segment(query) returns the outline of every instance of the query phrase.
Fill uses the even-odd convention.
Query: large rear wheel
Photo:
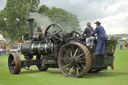
[[[91,63],[91,56],[87,48],[82,44],[77,42],[74,42],[67,44],[63,46],[60,50],[58,57],[58,63],[59,67],[64,74],[65,75],[69,77],[80,77],[87,73],[88,73],[89,69],[90,71]]]

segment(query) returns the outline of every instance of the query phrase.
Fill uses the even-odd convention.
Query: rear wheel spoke
[[[70,46],[72,47],[70,48],[72,52],[72,56],[73,56],[74,50],[74,46]]]
[[[69,51],[65,48],[62,50],[64,51],[64,55],[68,55],[66,56],[70,58],[70,56]]]
[[[69,60],[71,58],[67,57],[65,58],[61,58],[61,60]]]
[[[72,75],[72,72],[74,68],[74,65],[71,69],[70,67],[69,74]]]
[[[76,55],[79,49],[77,48],[73,56],[77,56]]]
[[[79,63],[87,63],[84,61],[80,60]]]
[[[82,54],[80,54],[77,56],[75,57],[79,58],[85,55],[84,54],[83,52]]]
[[[82,64],[79,65],[83,68],[81,69],[83,69],[86,67]]]
[[[76,72],[78,76],[79,74],[79,68],[76,68]]]
[[[66,64],[68,65],[64,65],[63,68],[64,69],[70,66],[70,64]]]

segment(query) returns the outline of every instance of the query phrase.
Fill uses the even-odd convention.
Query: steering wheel
[[[52,24],[48,26],[45,31],[45,37],[47,41],[48,42],[52,42],[54,47],[56,47],[60,46],[63,42],[64,37],[62,36],[64,36],[64,32],[62,27],[58,24]]]

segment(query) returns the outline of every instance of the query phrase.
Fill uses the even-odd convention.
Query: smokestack
[[[29,18],[28,20],[29,26],[29,40],[32,40],[33,34],[33,23],[34,19],[33,18]]]

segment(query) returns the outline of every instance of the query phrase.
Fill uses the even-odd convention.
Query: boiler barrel
[[[34,55],[41,54],[42,55],[49,54],[53,52],[53,47],[47,44],[48,43],[43,43],[37,42],[36,43],[32,43],[31,48],[31,49],[34,53]]]
[[[44,55],[51,54],[53,51],[53,46],[49,44],[49,46],[47,43],[43,42],[39,42],[35,41],[37,42],[28,42],[30,43],[26,42],[28,43],[23,43],[21,49],[22,54],[27,55]]]

